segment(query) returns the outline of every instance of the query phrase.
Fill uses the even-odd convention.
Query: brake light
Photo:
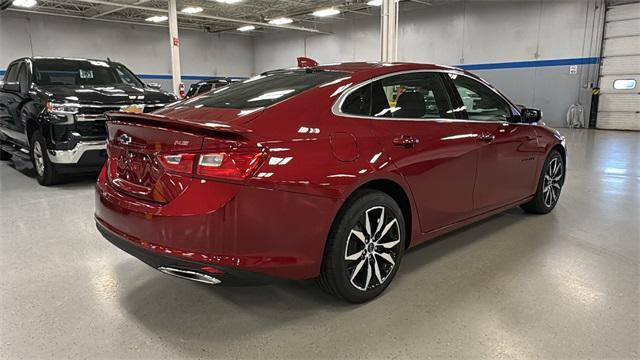
[[[167,154],[159,155],[160,162],[167,171],[204,178],[212,178],[225,180],[240,181],[247,179],[259,166],[265,157],[264,149],[252,148],[240,148],[230,151],[174,154]]]

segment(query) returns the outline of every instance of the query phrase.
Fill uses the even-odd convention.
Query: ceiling
[[[215,0],[177,0],[178,18],[179,28],[215,32],[237,32],[237,28],[244,25],[254,25],[257,32],[278,31],[292,31],[321,32],[322,25],[327,22],[344,20],[357,16],[379,16],[379,7],[367,5],[368,0],[244,0],[232,4],[221,3]],[[15,11],[31,13],[37,13],[99,21],[127,23],[167,27],[166,22],[155,24],[144,20],[155,15],[167,15],[168,0],[38,0],[37,5],[31,8],[20,8],[12,5],[13,0],[0,0],[0,11]],[[340,15],[324,18],[319,18],[311,15],[312,11],[333,6],[341,11]],[[294,22],[290,24],[277,26],[268,23],[269,20],[283,16],[292,18]],[[180,10],[189,6],[195,6],[203,8],[202,12],[190,15],[181,13]],[[430,6],[433,1],[423,0],[406,0],[402,3],[409,3],[414,6]]]

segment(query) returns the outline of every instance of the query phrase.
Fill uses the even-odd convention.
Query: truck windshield
[[[101,61],[85,60],[55,59],[38,59],[34,61],[34,83],[44,86],[51,85],[82,86],[103,86],[121,84],[127,84],[141,87],[143,84],[129,71],[123,65]]]
[[[196,107],[208,107],[242,109],[265,107],[287,99],[313,87],[347,76],[348,73],[329,71],[308,72],[304,70],[284,70],[270,73],[232,84],[209,92],[204,95],[193,98],[177,105],[186,105]]]

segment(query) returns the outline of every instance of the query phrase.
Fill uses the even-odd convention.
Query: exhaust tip
[[[220,284],[221,282],[220,280],[212,276],[199,272],[168,267],[160,267],[156,269],[165,274],[188,280],[204,283],[212,285]]]

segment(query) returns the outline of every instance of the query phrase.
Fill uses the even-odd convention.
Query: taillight
[[[169,154],[160,156],[160,161],[162,165],[166,170],[183,174],[192,174],[193,172],[194,159],[196,158],[196,154]]]
[[[159,155],[160,164],[168,171],[203,178],[210,178],[235,181],[241,181],[247,179],[258,168],[265,156],[264,150],[256,148],[240,148],[230,151],[194,153],[168,154]]]

